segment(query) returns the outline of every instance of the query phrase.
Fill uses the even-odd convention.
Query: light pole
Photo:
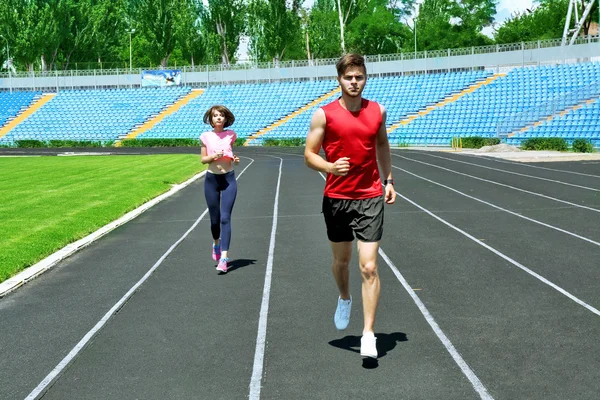
[[[130,75],[132,72],[132,35],[135,31],[135,29],[132,29],[128,30],[130,42]]]
[[[415,59],[416,59],[417,53],[417,22],[420,5],[420,3],[416,2],[415,3],[415,16],[413,20],[414,32]]]
[[[12,93],[12,81],[10,65],[10,64],[9,43],[7,38],[2,35],[0,35],[6,42],[7,58],[6,63],[6,67],[8,72],[10,85],[10,93]]]
[[[414,23],[414,38],[415,54],[415,58],[416,60],[417,48],[417,24],[417,19],[415,16]]]

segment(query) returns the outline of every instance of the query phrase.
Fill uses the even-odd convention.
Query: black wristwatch
[[[384,185],[385,185],[389,184],[394,185],[394,179],[387,179],[385,180],[384,181]]]

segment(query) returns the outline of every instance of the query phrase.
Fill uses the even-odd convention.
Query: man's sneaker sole
[[[378,358],[378,354],[366,354],[362,352],[360,354],[363,359],[371,358],[372,359],[376,359]]]

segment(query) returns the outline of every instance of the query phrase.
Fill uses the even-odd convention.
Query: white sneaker
[[[344,300],[338,297],[338,303],[334,317],[334,321],[335,325],[338,330],[342,330],[346,329],[349,323],[351,310],[352,301],[352,297],[348,300]]]
[[[372,332],[368,332],[362,336],[361,341],[361,346],[360,353],[363,358],[377,358],[378,356],[376,345],[376,338]]]

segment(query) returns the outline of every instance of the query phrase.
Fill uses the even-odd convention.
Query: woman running
[[[200,139],[202,144],[201,153],[201,162],[208,165],[204,187],[205,196],[210,215],[211,227],[211,232],[213,239],[212,256],[213,260],[218,261],[217,272],[225,274],[228,270],[228,253],[231,237],[231,226],[230,219],[237,193],[237,185],[233,165],[239,163],[239,158],[233,154],[233,146],[237,136],[234,131],[225,129],[233,124],[235,120],[233,113],[223,105],[214,105],[206,112],[203,119],[204,123],[209,124],[213,127],[213,131],[207,131],[201,134]]]

